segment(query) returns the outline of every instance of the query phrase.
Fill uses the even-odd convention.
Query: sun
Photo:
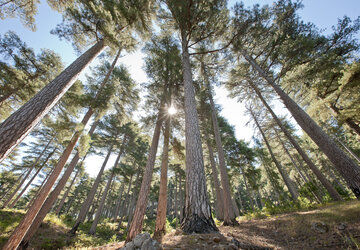
[[[173,115],[177,113],[177,111],[175,107],[174,106],[170,106],[168,109],[168,113],[169,115]]]

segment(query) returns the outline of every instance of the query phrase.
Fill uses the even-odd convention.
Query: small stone
[[[315,222],[313,223],[312,224],[312,229],[321,233],[325,233],[328,232],[329,229],[327,225],[323,222]]]
[[[134,246],[137,247],[141,247],[145,240],[146,240],[150,238],[150,234],[146,232],[146,233],[136,235],[136,236],[133,240]]]
[[[220,238],[218,237],[214,237],[213,240],[215,243],[219,243],[220,242]]]
[[[338,229],[341,230],[345,230],[347,228],[347,224],[345,223],[341,223],[338,225]]]

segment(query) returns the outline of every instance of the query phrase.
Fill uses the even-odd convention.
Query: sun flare
[[[176,114],[177,110],[176,111],[175,107],[171,106],[168,108],[168,114],[171,115],[172,115]]]

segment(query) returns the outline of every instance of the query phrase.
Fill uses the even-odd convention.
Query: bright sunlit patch
[[[177,110],[176,111],[175,107],[171,106],[168,108],[168,111],[169,115],[173,115],[176,114]]]

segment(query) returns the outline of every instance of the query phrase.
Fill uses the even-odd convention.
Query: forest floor
[[[219,226],[220,232],[215,234],[201,234],[183,235],[180,230],[173,230],[162,238],[161,243],[164,249],[289,249],[360,249],[360,201],[349,201],[338,203],[331,203],[312,210],[295,212],[268,216],[260,214],[262,218],[252,219],[240,218],[240,225],[235,227]],[[70,227],[56,216],[49,216],[30,243],[30,249],[117,249],[123,246],[125,242],[118,242],[109,232],[114,232],[111,225],[104,223],[98,228],[96,237],[86,235],[87,225],[75,237],[71,238],[66,234]],[[0,210],[0,248],[6,241],[11,232],[19,222],[23,213],[10,210]]]
[[[163,238],[161,242],[164,249],[272,249],[356,249],[360,249],[360,201],[345,202],[325,205],[320,208],[313,210],[274,215],[269,217],[258,219],[241,219],[239,226],[232,227],[224,226],[219,226],[220,233],[215,234],[200,234],[182,235],[179,230],[166,234]],[[124,242],[119,242],[96,248],[94,249],[117,249],[124,246]]]

